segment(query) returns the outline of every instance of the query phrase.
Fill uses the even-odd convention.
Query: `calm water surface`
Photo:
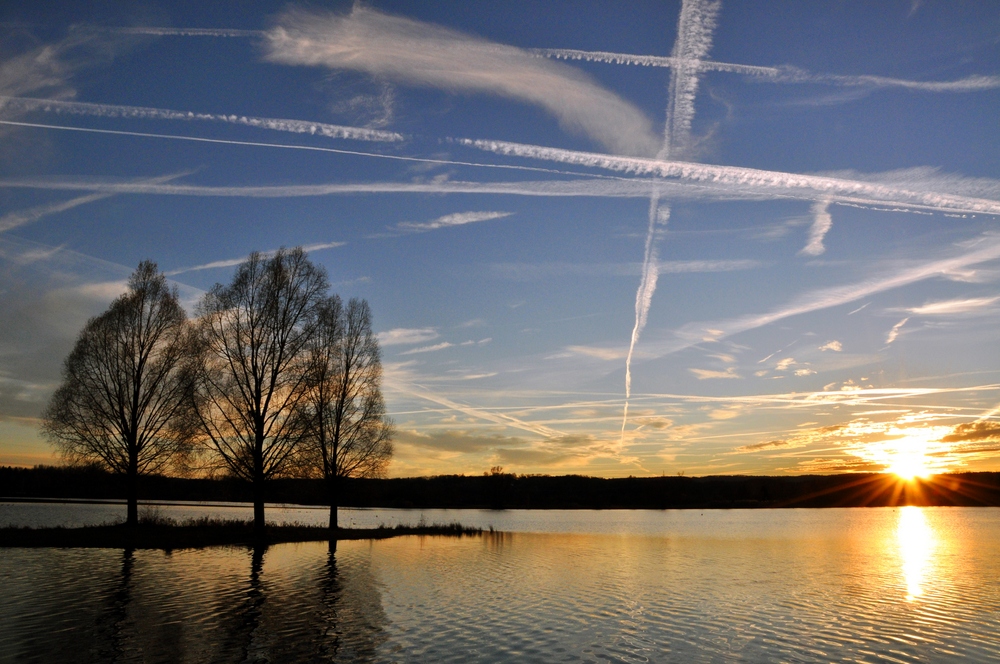
[[[0,549],[0,660],[13,662],[136,661],[192,662],[297,661],[657,662],[662,661],[1000,661],[1000,508],[905,508],[901,509],[551,512],[423,511],[426,522],[459,520],[518,532],[460,538],[403,537],[375,542],[341,542],[333,553],[326,543],[276,545],[265,550],[226,548],[174,551]],[[363,518],[420,520],[420,511],[362,510]]]

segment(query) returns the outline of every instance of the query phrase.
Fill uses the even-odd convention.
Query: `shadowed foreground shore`
[[[381,527],[369,529],[357,529],[343,528],[332,531],[325,527],[293,525],[269,525],[262,534],[255,531],[252,522],[234,521],[202,520],[194,522],[141,524],[133,529],[122,524],[64,528],[0,528],[0,548],[20,547],[161,549],[166,550],[201,548],[213,546],[256,546],[282,543],[343,540],[384,539],[404,535],[461,537],[482,534],[482,529],[463,526],[459,523],[409,526]]]

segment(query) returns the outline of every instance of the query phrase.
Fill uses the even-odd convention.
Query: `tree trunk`
[[[330,505],[329,530],[334,531],[339,528],[338,519],[339,491],[339,485],[338,478],[334,475],[327,478],[328,497]]]
[[[259,535],[263,534],[265,527],[264,496],[264,488],[265,480],[263,460],[263,442],[262,437],[258,434],[254,452],[254,472],[252,486],[254,509],[254,530]],[[263,428],[263,424],[258,421],[258,432]]]
[[[138,523],[137,496],[138,470],[136,461],[131,459],[126,477],[127,518],[126,525],[130,527],[136,527]]]
[[[254,478],[253,487],[254,528],[259,534],[264,531],[265,522],[263,478]]]

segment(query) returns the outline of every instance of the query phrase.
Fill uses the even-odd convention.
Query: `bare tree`
[[[201,430],[227,471],[252,484],[255,528],[264,528],[265,483],[274,477],[294,471],[305,429],[296,415],[308,393],[309,381],[307,343],[315,332],[318,306],[328,287],[325,271],[311,263],[300,247],[290,251],[281,250],[269,257],[256,252],[238,267],[230,285],[216,284],[199,304],[198,342],[193,400]]]
[[[43,415],[43,431],[71,463],[92,462],[127,477],[127,525],[137,525],[137,476],[157,472],[188,450],[188,436],[181,427],[189,380],[183,367],[187,349],[186,316],[179,304],[176,289],[170,289],[155,263],[145,260],[130,277],[127,292],[116,299],[106,312],[88,321],[63,366],[63,380]]]
[[[383,477],[393,452],[392,442],[393,423],[386,415],[381,389],[382,368],[378,342],[372,331],[370,307],[365,300],[353,299],[344,307],[340,298],[335,295],[326,299],[320,308],[317,329],[310,342],[311,376],[309,398],[304,405],[309,428],[308,440],[313,466],[318,466],[326,482],[330,507],[329,527],[337,530],[341,479],[349,477]]]

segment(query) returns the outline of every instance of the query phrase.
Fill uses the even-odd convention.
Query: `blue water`
[[[340,542],[333,552],[326,543],[276,545],[264,551],[230,547],[175,551],[0,549],[0,662],[169,661],[575,662],[744,661],[1000,661],[1000,508],[875,509],[577,512],[364,510],[353,518],[385,522],[450,521],[494,526],[511,532],[463,538],[419,537]]]

